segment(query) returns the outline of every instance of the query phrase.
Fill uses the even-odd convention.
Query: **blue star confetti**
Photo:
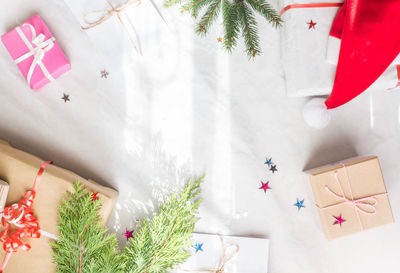
[[[266,158],[266,160],[264,164],[265,164],[269,167],[273,164],[272,159],[273,158]]]
[[[300,201],[297,197],[297,202],[293,205],[296,206],[297,206],[298,210],[299,212],[301,208],[305,208],[304,203],[304,199]]]
[[[200,251],[203,251],[202,246],[203,248],[203,243],[197,243],[194,245],[195,253],[196,253]]]

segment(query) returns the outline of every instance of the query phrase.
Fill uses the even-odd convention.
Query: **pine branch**
[[[276,11],[269,3],[265,2],[265,0],[246,0],[247,3],[255,10],[261,15],[275,27],[280,27],[283,21]]]
[[[207,33],[209,28],[212,24],[218,17],[222,0],[213,0],[209,6],[208,6],[207,10],[200,20],[200,21],[197,26],[196,31],[197,34],[205,34]]]
[[[166,0],[165,6],[171,6],[177,4],[182,6],[182,12],[189,11],[194,18],[197,18],[201,10],[207,9],[200,19],[196,27],[196,33],[202,35],[207,34],[211,26],[217,19],[222,9],[222,15],[224,31],[224,48],[230,52],[236,47],[239,34],[242,34],[245,41],[247,55],[254,58],[257,55],[261,54],[261,50],[259,44],[259,36],[257,30],[257,23],[254,15],[253,10],[257,12],[275,27],[281,26],[283,21],[273,7],[265,0]]]
[[[67,192],[67,196],[59,208],[58,219],[59,220],[58,227],[60,234],[58,241],[51,242],[53,261],[56,265],[56,271],[59,273],[69,273],[73,272],[86,273],[115,273],[122,272],[121,269],[116,236],[108,233],[107,229],[102,227],[99,211],[101,206],[101,202],[92,200],[92,196],[79,181],[74,184],[74,193]]]
[[[246,47],[247,55],[254,58],[256,55],[260,55],[261,51],[259,44],[259,39],[257,31],[257,23],[253,13],[246,3],[242,0],[242,1],[236,3],[237,8],[238,12],[238,18],[241,24],[242,31],[242,35],[244,39]]]
[[[166,0],[164,4],[164,7],[170,7],[174,5],[181,4],[183,0]]]
[[[237,15],[235,11],[235,6],[230,3],[229,0],[223,0],[222,4],[222,8],[223,20],[225,34],[224,35],[224,47],[227,51],[231,52],[235,45],[236,47],[239,30],[239,22],[237,19]]]
[[[123,252],[122,257],[124,264],[125,272],[134,273],[164,273],[175,265],[184,262],[190,255],[187,250],[192,244],[191,237],[195,224],[198,220],[196,216],[201,200],[195,200],[200,192],[200,185],[203,181],[203,177],[190,180],[186,186],[180,194],[176,193],[171,196],[159,209],[157,215],[150,220],[146,218],[143,220],[133,239],[129,240],[128,244]]]
[[[201,9],[210,4],[213,0],[194,0],[182,6],[181,12],[191,11],[191,15],[195,18],[197,18],[199,13]]]

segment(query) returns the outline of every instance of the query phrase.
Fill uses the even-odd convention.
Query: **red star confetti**
[[[266,192],[267,190],[272,188],[270,187],[269,186],[269,182],[268,180],[265,184],[262,180],[261,183],[262,184],[260,188],[258,189],[263,189],[266,194]]]
[[[127,239],[128,241],[129,239],[135,237],[133,236],[134,230],[130,231],[127,229],[126,228],[126,232],[122,235],[125,236]]]
[[[315,29],[315,25],[318,23],[312,21],[311,19],[309,23],[308,21],[307,23],[309,26],[308,30],[309,29]]]
[[[99,192],[92,192],[92,201],[100,200],[99,199]]]
[[[339,224],[341,228],[342,224],[342,222],[343,224],[346,220],[342,218],[342,214],[341,213],[339,217],[333,216],[335,218],[335,222],[332,224],[335,225]]]

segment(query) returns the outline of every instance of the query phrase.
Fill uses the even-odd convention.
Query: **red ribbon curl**
[[[39,221],[34,217],[32,208],[33,202],[36,195],[36,189],[47,165],[52,164],[52,161],[46,161],[41,166],[36,177],[32,190],[26,192],[23,198],[18,202],[6,207],[3,212],[1,220],[1,224],[5,229],[0,235],[0,240],[3,244],[3,248],[7,253],[0,267],[0,273],[3,272],[13,252],[17,252],[19,248],[25,251],[29,251],[32,247],[21,240],[25,237],[32,238],[40,238],[41,234],[39,227]],[[11,230],[12,225],[16,225],[17,230],[11,233]]]

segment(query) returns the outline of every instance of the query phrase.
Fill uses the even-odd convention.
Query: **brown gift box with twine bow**
[[[378,158],[375,156],[363,157],[353,158],[306,171],[309,177],[317,208],[319,212],[321,222],[323,230],[327,239],[330,240],[362,231],[368,229],[387,224],[393,223],[394,221]]]
[[[38,220],[40,229],[51,234],[58,235],[57,223],[58,221],[57,212],[62,200],[66,195],[66,191],[73,191],[73,184],[78,180],[84,184],[90,191],[99,192],[99,197],[102,203],[102,207],[100,214],[105,223],[112,211],[119,193],[112,189],[100,185],[91,180],[87,180],[69,171],[54,165],[48,165],[45,169],[38,186],[32,208],[34,215]],[[14,148],[4,141],[0,140],[0,179],[9,183],[9,192],[7,198],[7,206],[17,202],[23,197],[26,191],[31,190],[39,170],[44,160]],[[6,273],[35,272],[51,273],[56,271],[56,266],[52,263],[51,250],[49,243],[50,239],[42,234],[41,238],[23,238],[22,241],[29,244],[32,248],[28,251],[24,251],[20,247],[17,252],[12,254],[4,271]],[[0,264],[3,260],[6,253],[1,246],[0,255]]]

